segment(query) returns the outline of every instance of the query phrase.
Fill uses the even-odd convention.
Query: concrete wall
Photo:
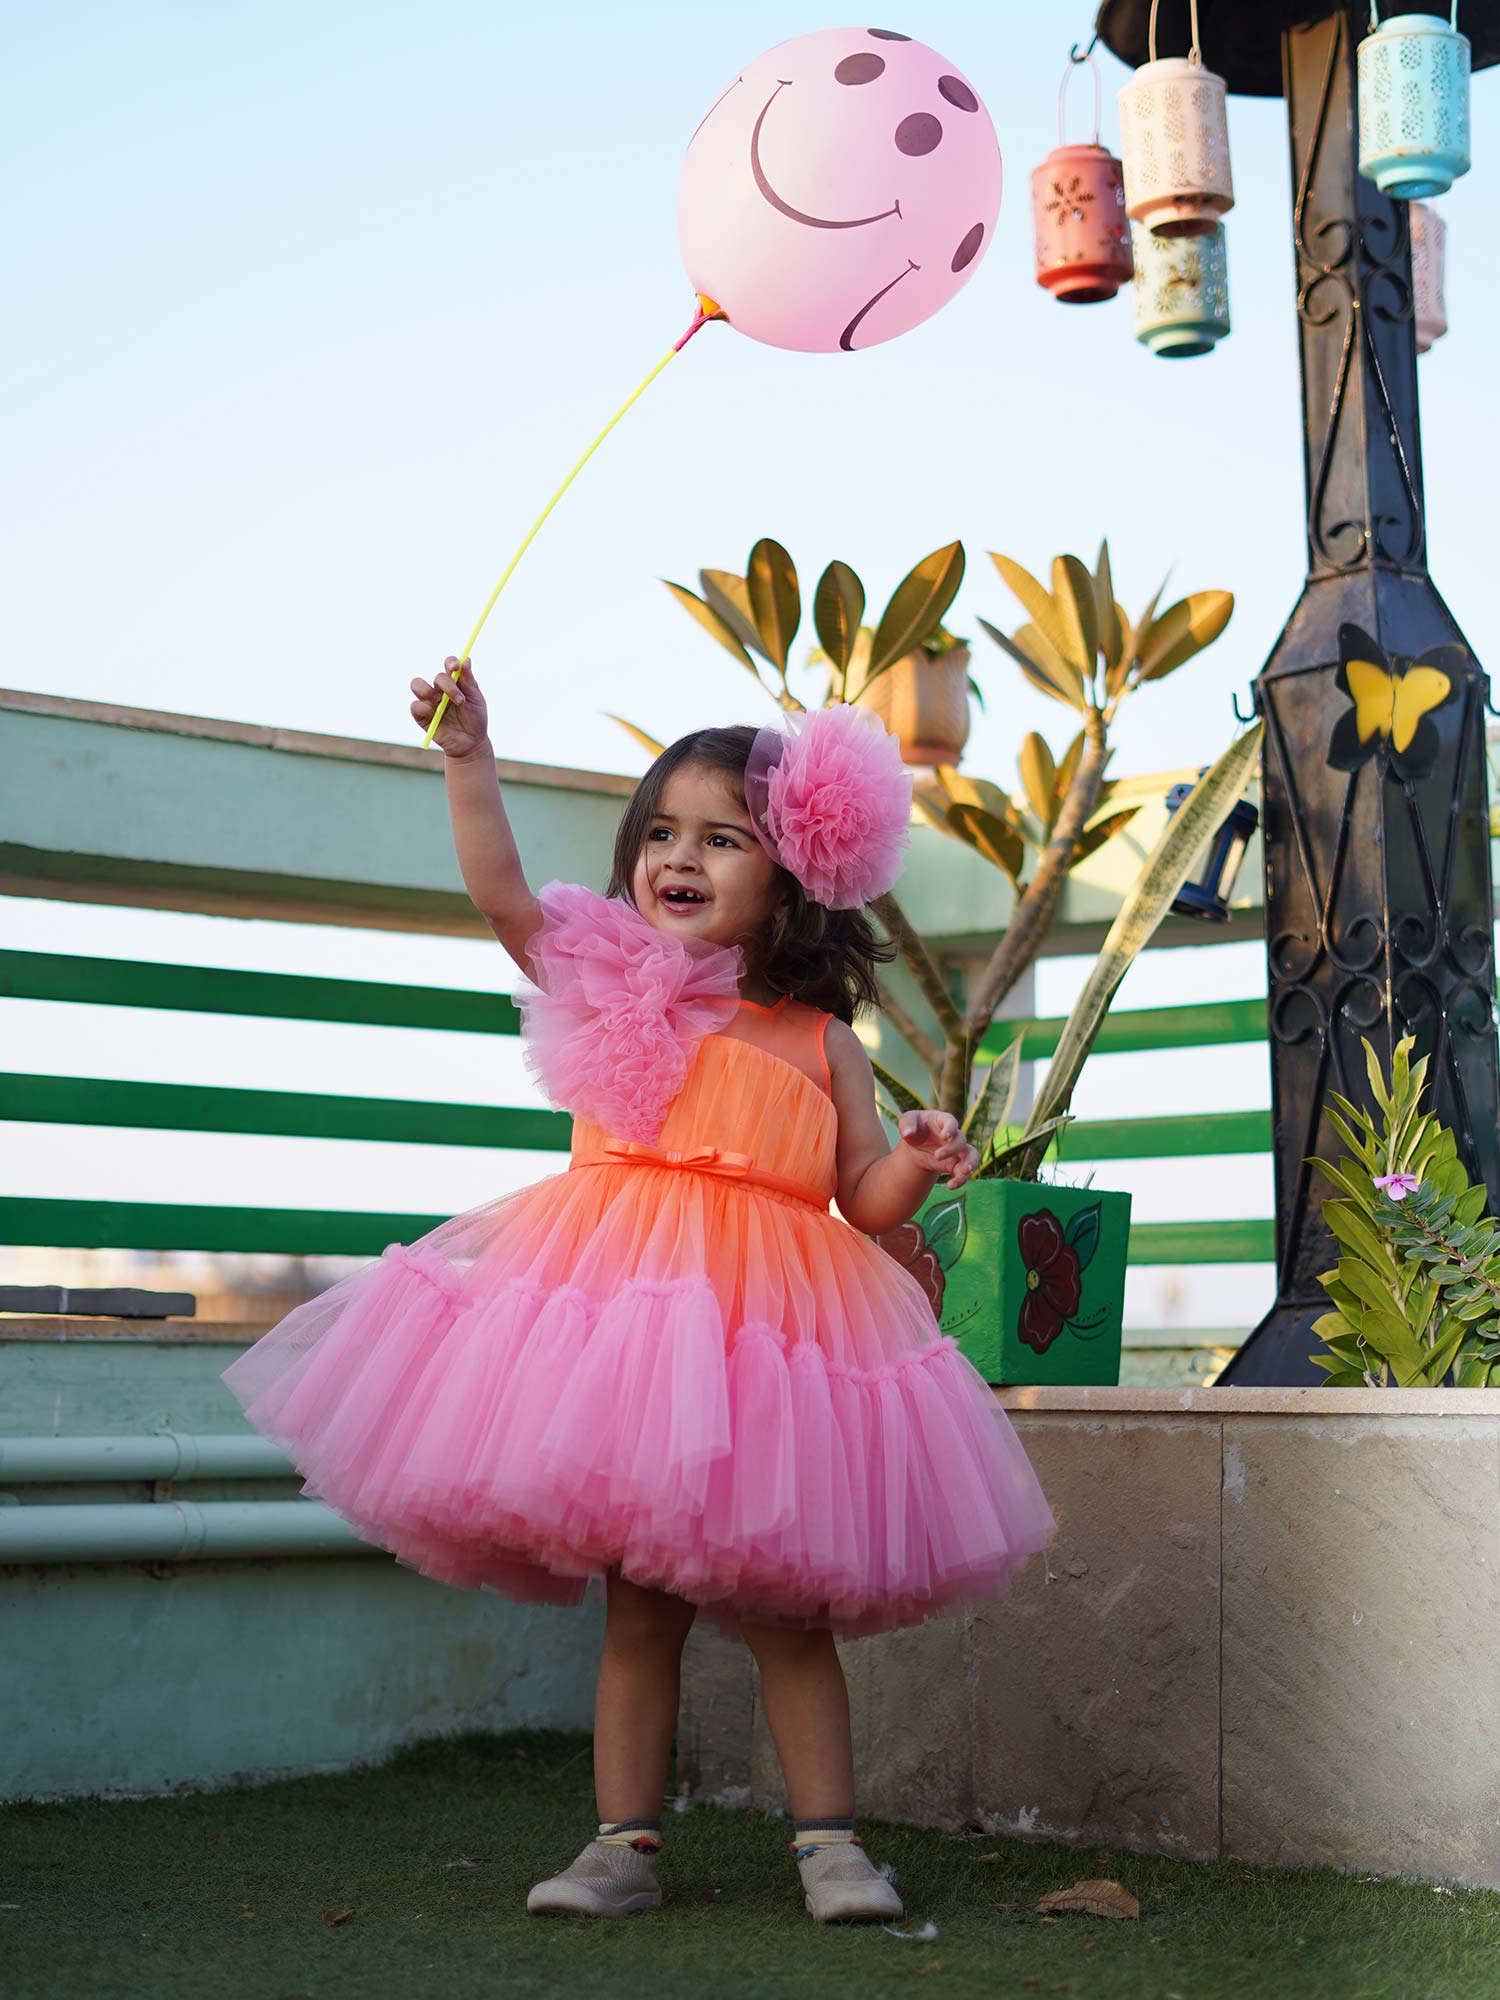
[[[842,1647],[851,1688],[862,1811],[938,1827],[969,1827],[1190,1857],[1339,1867],[1500,1888],[1500,1711],[1493,1694],[1500,1639],[1500,1397],[1481,1391],[1039,1389],[1002,1392],[1059,1518],[1059,1535],[997,1605]],[[695,1633],[686,1678],[683,1742],[690,1783],[705,1793],[745,1786],[761,1805],[784,1800],[773,1750],[743,1650]]]
[[[0,1741],[0,1798],[160,1792],[352,1766],[422,1737],[468,1729],[590,1726],[602,1606],[591,1601],[576,1609],[518,1606],[491,1593],[462,1591],[425,1579],[381,1553],[322,1557],[0,1566],[0,1628],[4,1633]],[[287,1479],[110,1482],[57,1488],[4,1480],[6,1439],[140,1437],[166,1427],[183,1434],[253,1436],[219,1376],[245,1340],[81,1336],[64,1320],[45,1337],[0,1340],[0,1507],[173,1505],[174,1500],[296,1502],[301,1482]]]

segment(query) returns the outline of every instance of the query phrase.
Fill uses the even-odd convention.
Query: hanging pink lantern
[[[919,42],[889,31],[851,28],[817,32],[783,43],[744,68],[711,107],[687,148],[678,195],[678,242],[690,282],[743,334],[782,348],[827,352],[869,347],[908,331],[936,312],[967,283],[989,245],[1001,198],[1002,168],[994,127],[974,88],[948,60]]]
[[[1190,0],[1191,44],[1188,57],[1156,58],[1157,0],[1152,0],[1148,30],[1148,59],[1118,93],[1126,202],[1129,217],[1154,233],[1167,237],[1210,235],[1234,203],[1227,130],[1225,79],[1203,66],[1199,43],[1197,0]]]
[[[1430,203],[1415,200],[1408,203],[1413,281],[1413,306],[1418,354],[1424,353],[1448,331],[1444,289],[1445,271],[1446,225],[1442,217]]]
[[[1091,54],[1071,54],[1059,91],[1059,144],[1031,174],[1037,283],[1063,303],[1086,304],[1109,300],[1132,275],[1133,261],[1125,210],[1122,165],[1099,141],[1100,82]],[[1086,61],[1093,76],[1094,105],[1093,136],[1088,144],[1067,144],[1064,117],[1067,85],[1075,66]]]

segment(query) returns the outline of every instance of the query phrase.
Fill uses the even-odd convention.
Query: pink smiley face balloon
[[[817,32],[783,43],[748,66],[717,99],[689,143],[679,188],[678,225],[682,257],[692,285],[722,308],[733,326],[759,341],[801,351],[851,351],[891,339],[926,320],[964,286],[988,247],[1001,201],[1002,165],[994,126],[972,85],[942,55],[890,30],[852,28]]]

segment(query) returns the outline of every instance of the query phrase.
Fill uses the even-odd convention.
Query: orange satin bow
[[[664,1149],[645,1142],[612,1139],[605,1142],[601,1152],[610,1159],[643,1161],[648,1163],[674,1166],[742,1178],[749,1175],[755,1165],[751,1155],[727,1150],[709,1145],[683,1149]]]

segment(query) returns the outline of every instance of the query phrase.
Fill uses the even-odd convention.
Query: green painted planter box
[[[956,1337],[959,1347],[991,1384],[1114,1385],[1119,1379],[1125,1275],[1131,1202],[1129,1193],[997,1179],[970,1182],[956,1192],[939,1187],[913,1221],[875,1240],[923,1283],[943,1331]]]

